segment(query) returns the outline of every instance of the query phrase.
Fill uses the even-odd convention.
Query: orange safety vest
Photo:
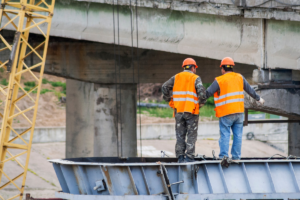
[[[196,115],[199,114],[199,104],[196,90],[195,86],[195,82],[196,80],[199,76],[194,74],[194,73],[184,71],[175,75],[175,81],[173,89],[173,97],[174,107],[178,113],[184,112],[188,112]]]
[[[239,73],[230,72],[216,78],[216,80],[218,83],[220,88],[220,92],[215,92],[214,95],[214,100],[216,108],[215,109],[216,113],[216,117],[221,117],[232,114],[237,113],[243,113],[244,111],[244,100],[243,79],[242,75],[238,74]]]

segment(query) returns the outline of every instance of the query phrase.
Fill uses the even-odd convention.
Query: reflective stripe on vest
[[[188,71],[184,71],[175,75],[175,79],[173,89],[173,95],[174,109],[175,107],[177,113],[188,112],[194,114],[199,114],[199,107],[197,91],[196,92],[195,83],[196,79],[199,77],[193,73]]]
[[[196,104],[199,102],[191,98],[186,97],[188,98],[173,98],[174,103],[176,101],[188,101],[192,102]]]
[[[232,100],[228,100],[215,104],[216,108],[217,107],[227,104],[237,102],[244,102],[244,99],[230,99]]]
[[[232,92],[234,93],[230,93],[217,97],[219,98],[214,98],[214,101],[217,101],[227,97],[238,95],[242,95],[245,93],[241,92]]]
[[[244,98],[243,83],[243,79],[242,75],[238,74],[239,73],[230,72],[216,78],[217,83],[218,82],[220,90],[219,91],[214,93],[214,100],[216,108],[215,109],[216,113],[216,117],[221,117],[232,114],[237,113],[243,113],[244,111]]]
[[[197,98],[198,98],[197,94],[193,92],[185,91],[175,91],[174,90],[173,95],[186,95],[187,94],[192,95]]]

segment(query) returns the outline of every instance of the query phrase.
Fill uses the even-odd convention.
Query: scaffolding
[[[42,81],[52,20],[55,0],[17,0],[19,1],[2,0],[0,10],[0,41],[0,51],[6,51],[8,57],[0,59],[0,67],[1,73],[7,76],[9,80],[8,83],[0,84],[0,97],[1,101],[0,108],[0,115],[2,119],[1,125],[0,144],[0,200],[1,198],[1,190],[12,185],[18,191],[8,199],[13,199],[17,198],[22,199],[24,190],[27,173],[32,141],[37,113],[39,97]],[[28,125],[26,130],[19,134],[14,128],[21,116],[25,118]],[[30,31],[38,31],[43,37],[41,44],[32,39]],[[31,87],[22,84],[20,79],[24,76],[32,78]],[[10,29],[15,31],[14,40],[11,39],[11,35],[6,33],[3,29]],[[19,104],[21,99],[27,99],[28,106],[23,106]],[[20,169],[13,171],[9,170],[11,165],[18,165]],[[29,135],[29,141],[24,138]]]

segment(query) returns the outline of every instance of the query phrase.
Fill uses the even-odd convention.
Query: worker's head
[[[194,59],[190,58],[188,58],[184,60],[182,66],[184,69],[185,70],[189,70],[193,72],[194,73],[196,73],[196,68],[198,68],[198,67]]]
[[[185,67],[184,65],[184,70],[189,70],[194,73],[196,73],[196,66],[194,65],[186,65]]]
[[[232,72],[233,70],[233,66],[229,65],[222,65],[221,69],[221,73],[224,74],[228,72]]]
[[[220,64],[221,69],[221,73],[224,74],[228,72],[232,72],[233,71],[233,67],[235,64],[232,58],[228,57],[225,57],[221,62],[221,66]]]

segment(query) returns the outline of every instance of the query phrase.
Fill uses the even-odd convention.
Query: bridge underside
[[[67,143],[66,147],[67,157],[110,156],[136,156],[136,111],[137,83],[162,83],[174,75],[182,70],[181,65],[183,60],[190,55],[138,48],[88,41],[51,37],[49,44],[49,48],[46,62],[45,73],[59,76],[67,78]],[[219,60],[200,57],[192,56],[197,62],[199,66],[197,73],[202,79],[203,83],[211,83],[215,77],[220,75]],[[258,69],[253,65],[237,63],[235,71],[240,73],[250,80],[254,69]],[[293,154],[300,155],[298,144],[299,139],[296,138],[291,148],[295,150]],[[290,134],[296,136],[300,129],[294,126],[290,128]],[[37,58],[32,54],[24,62],[32,62]],[[290,97],[280,96],[280,98],[288,102],[292,100]],[[36,35],[32,35],[31,39],[38,41],[40,36]],[[12,41],[14,33],[6,30],[4,34],[11,35]],[[300,111],[293,115],[294,118],[300,116]],[[3,51],[0,56],[9,56]],[[263,111],[265,107],[259,107],[258,109]],[[299,101],[294,104],[299,107]],[[269,98],[273,102],[278,100]],[[293,99],[300,98],[294,95]],[[290,113],[286,112],[287,117]]]
[[[219,60],[226,56],[232,56],[235,61],[264,68],[280,68],[300,70],[300,20],[299,7],[288,6],[295,4],[296,0],[282,0],[285,4],[280,4],[274,1],[267,2],[260,0],[214,0],[197,2],[187,1],[153,1],[139,0],[136,8],[135,1],[121,0],[116,2],[111,0],[77,1],[67,1],[63,0],[56,3],[52,24],[51,35],[60,37],[99,42],[110,44],[115,43],[129,47],[133,46],[137,47],[137,39],[139,48],[210,58]],[[41,34],[40,30],[34,29],[35,33]],[[7,29],[13,30],[13,26],[6,26]],[[42,31],[45,28],[41,26]],[[6,23],[5,19],[2,23]]]

